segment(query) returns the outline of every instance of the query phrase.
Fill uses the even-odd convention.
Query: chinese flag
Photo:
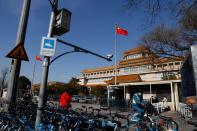
[[[128,36],[128,31],[119,27],[117,27],[116,30],[116,34],[125,35],[123,36]]]
[[[41,57],[40,56],[36,56],[35,59],[38,61],[42,61]]]

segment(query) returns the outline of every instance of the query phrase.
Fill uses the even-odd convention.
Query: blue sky
[[[59,0],[59,7],[64,7],[72,12],[71,24],[71,28],[69,32],[58,38],[104,56],[108,54],[114,54],[114,25],[117,24],[128,31],[129,33],[128,37],[122,36],[117,36],[117,60],[121,59],[123,51],[131,49],[137,45],[140,41],[140,37],[152,28],[145,28],[146,20],[144,17],[144,12],[140,11],[134,15],[133,15],[123,7],[126,0]],[[35,56],[39,55],[42,36],[47,36],[50,14],[51,9],[48,0],[32,0],[25,43],[25,48],[30,61],[28,62],[23,61],[22,63],[20,76],[21,75],[27,76],[30,80],[32,79],[33,67],[35,60]],[[21,11],[23,0],[0,0],[0,14],[1,18],[0,23],[0,70],[5,67],[10,67],[11,59],[4,57],[14,48],[16,40],[18,27]],[[80,76],[82,69],[101,67],[104,66],[113,65],[115,61],[110,62],[94,56],[82,53],[72,53],[65,56],[56,61],[50,66],[49,81],[56,81],[67,82],[72,77]],[[41,78],[42,66],[42,62],[36,62],[36,69],[34,83],[39,83]],[[59,43],[57,43],[56,55],[73,49]],[[170,21],[165,18],[161,17],[159,22],[165,23],[165,21]]]

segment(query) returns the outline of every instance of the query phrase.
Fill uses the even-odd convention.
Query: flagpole
[[[116,31],[117,27],[117,24],[115,24],[115,40],[114,38],[115,46],[114,50],[115,60],[115,85],[117,85],[117,35]]]
[[[33,68],[32,80],[31,85],[31,95],[34,95],[33,90],[33,84],[34,80],[35,70],[36,60],[35,60]]]

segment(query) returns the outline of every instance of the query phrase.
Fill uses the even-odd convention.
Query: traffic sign
[[[56,43],[56,38],[42,37],[42,41],[41,46],[40,55],[45,56],[54,56],[55,55]]]
[[[24,47],[22,43],[19,44],[6,55],[6,57],[11,58],[18,59],[26,61],[29,61],[27,54]]]

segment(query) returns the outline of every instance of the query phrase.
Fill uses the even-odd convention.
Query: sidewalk
[[[192,130],[197,129],[197,127],[192,126],[194,125],[187,124],[186,118],[185,120],[182,116],[181,118],[181,115],[177,112],[167,111],[169,112],[164,112],[160,114],[167,117],[171,117],[174,121],[176,121],[179,127],[179,131],[194,131]]]

